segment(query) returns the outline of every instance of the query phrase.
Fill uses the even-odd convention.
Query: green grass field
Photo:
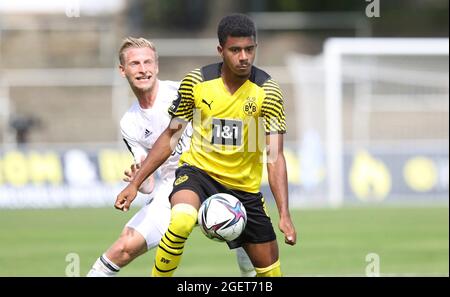
[[[298,243],[295,247],[285,245],[282,235],[278,233],[282,269],[285,276],[330,276],[353,275],[363,276],[367,265],[366,254],[375,253],[380,256],[380,271],[382,275],[409,276],[449,276],[449,207],[436,208],[428,207],[425,208],[345,208],[337,210],[293,210],[292,214],[298,233]],[[94,261],[118,236],[123,226],[137,208],[129,213],[122,213],[113,209],[4,210],[0,210],[0,266],[0,276],[64,276],[67,264],[66,255],[70,253],[78,253],[80,261],[80,275],[85,275]],[[235,276],[239,274],[234,255],[225,244],[210,241],[196,228],[187,243],[181,264],[175,276]],[[153,261],[154,251],[150,251],[122,270],[120,276],[149,276]],[[278,222],[274,205],[269,205],[275,226]]]

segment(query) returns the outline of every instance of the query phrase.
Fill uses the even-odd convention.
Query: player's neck
[[[159,87],[159,82],[157,79],[154,85],[151,89],[144,91],[136,89],[133,89],[134,92],[139,104],[142,109],[147,109],[152,108],[156,100]]]
[[[230,93],[230,94],[234,94],[245,82],[249,79],[250,75],[244,77],[240,76],[238,76],[231,71],[224,63],[222,66],[221,72],[221,76],[224,84],[227,89]]]

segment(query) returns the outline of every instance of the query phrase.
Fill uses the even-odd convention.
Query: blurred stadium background
[[[288,125],[286,138],[290,199],[300,242],[294,247],[285,246],[279,233],[284,274],[289,276],[322,275],[326,276],[379,274],[387,276],[449,276],[448,246],[449,154],[449,69],[448,0],[351,1],[241,0],[96,0],[18,0],[0,2],[0,225],[0,276],[44,276],[85,275],[93,262],[118,236],[122,227],[145,199],[140,196],[130,213],[120,213],[112,208],[116,195],[124,185],[121,181],[123,170],[129,166],[131,157],[121,139],[118,124],[121,116],[135,99],[126,81],[118,75],[117,49],[124,36],[142,36],[155,41],[160,57],[160,79],[180,80],[187,71],[217,60],[215,32],[218,20],[227,13],[242,12],[253,16],[258,28],[258,52],[256,64],[267,71],[281,84],[285,97]],[[238,274],[233,255],[223,245],[208,241],[197,229],[189,243],[177,276],[230,276]],[[149,275],[153,259],[152,251],[121,271],[123,276]],[[263,185],[275,225],[279,220],[265,179]],[[80,270],[73,266],[73,259],[79,259]]]

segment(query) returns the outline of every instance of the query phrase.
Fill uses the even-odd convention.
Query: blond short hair
[[[125,64],[124,63],[124,53],[127,49],[132,48],[143,48],[147,47],[153,50],[155,54],[155,58],[157,62],[158,58],[158,54],[156,48],[152,42],[142,37],[138,38],[130,37],[128,37],[123,40],[119,50],[119,60],[121,65]]]

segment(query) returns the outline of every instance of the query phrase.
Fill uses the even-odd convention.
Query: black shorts
[[[201,203],[211,196],[218,193],[226,193],[234,196],[242,202],[246,210],[247,216],[247,224],[242,234],[236,239],[227,243],[230,249],[233,249],[242,246],[243,243],[261,243],[273,241],[276,237],[270,218],[266,212],[264,199],[261,193],[250,193],[242,191],[229,189],[215,180],[202,170],[186,164],[179,167],[176,171],[176,177],[172,191],[169,197],[170,200],[173,194],[181,190],[190,190],[196,193],[200,198]]]

